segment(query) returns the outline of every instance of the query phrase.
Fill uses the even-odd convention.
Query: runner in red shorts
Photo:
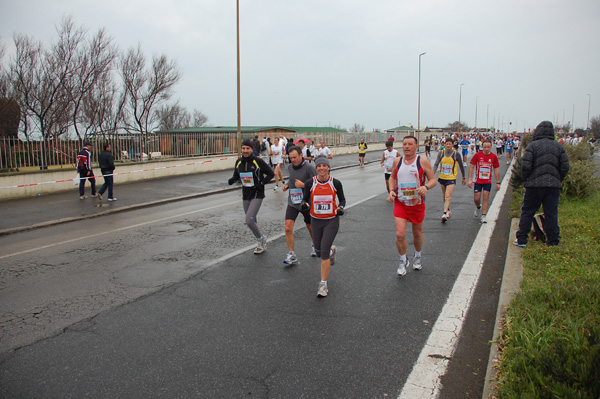
[[[422,269],[421,254],[423,239],[423,223],[425,215],[425,194],[437,184],[433,170],[429,161],[425,158],[420,157],[416,153],[418,146],[415,136],[406,136],[403,141],[403,156],[394,160],[392,173],[388,181],[390,190],[388,197],[389,202],[394,201],[394,212],[396,231],[396,245],[401,258],[397,272],[399,276],[404,276],[409,263],[406,255],[408,244],[406,238],[407,223],[412,223],[413,239],[415,250],[413,269],[418,270]]]

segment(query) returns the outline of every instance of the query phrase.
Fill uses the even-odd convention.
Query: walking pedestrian
[[[311,256],[316,257],[317,255],[315,247],[312,241],[313,235],[311,227],[311,217],[308,209],[302,209],[303,191],[306,181],[311,179],[317,174],[315,168],[304,159],[300,146],[291,146],[288,153],[291,162],[288,166],[288,183],[281,188],[284,192],[289,189],[288,203],[285,214],[285,237],[289,252],[282,263],[293,265],[298,263],[294,247],[294,229],[295,221],[300,213],[303,215],[305,224],[311,238]]]
[[[79,189],[80,201],[88,198],[85,194],[85,184],[86,180],[89,180],[91,188],[91,195],[101,200],[101,196],[96,193],[96,182],[92,166],[91,154],[92,146],[91,142],[87,141],[83,143],[83,147],[79,152],[77,156],[77,169],[79,173]]]
[[[103,147],[103,152],[99,155],[98,160],[100,169],[104,179],[104,183],[98,192],[99,199],[102,199],[102,196],[108,188],[108,201],[116,201],[117,199],[113,194],[113,176],[115,168],[114,162],[114,158],[111,151],[111,147],[110,143],[106,143]]]
[[[492,144],[491,140],[487,139],[483,142],[482,151],[475,154],[471,160],[468,175],[468,188],[474,188],[474,202],[476,207],[474,213],[475,217],[479,217],[479,212],[482,211],[480,223],[487,223],[487,214],[489,203],[489,198],[492,182],[492,170],[496,179],[496,189],[500,190],[499,169],[499,161],[497,155],[492,153]],[[476,177],[474,187],[472,179],[474,169]],[[483,191],[483,204],[480,200]]]
[[[273,170],[261,159],[253,155],[252,145],[250,140],[246,140],[242,142],[241,149],[242,156],[236,161],[232,177],[228,181],[229,185],[241,180],[242,188],[243,207],[245,214],[245,222],[258,241],[254,254],[259,254],[265,252],[267,245],[267,238],[261,233],[256,221],[256,217],[260,209],[263,199],[265,198],[264,187],[274,176]]]
[[[438,181],[441,185],[443,201],[444,201],[444,211],[441,220],[444,224],[451,216],[450,205],[453,192],[456,185],[457,171],[456,165],[458,164],[461,171],[462,179],[462,185],[466,185],[466,178],[462,159],[459,155],[456,149],[453,148],[453,139],[449,136],[446,140],[444,150],[439,152],[433,168],[436,172],[440,164],[440,171]]]
[[[563,146],[555,140],[555,133],[553,124],[549,121],[543,121],[535,129],[532,141],[528,145],[522,158],[521,169],[521,175],[524,182],[525,192],[521,208],[519,227],[514,244],[522,248],[526,246],[535,213],[542,204],[545,219],[544,228],[547,238],[546,245],[551,246],[558,245],[560,240],[560,228],[558,224],[558,211],[559,199],[563,181],[570,168],[568,156]]]
[[[305,182],[303,195],[304,209],[310,209],[313,240],[317,256],[321,258],[321,280],[318,287],[317,296],[325,298],[328,294],[328,279],[331,267],[336,261],[337,248],[333,243],[339,229],[339,216],[343,215],[346,202],[341,182],[330,176],[330,163],[326,157],[321,156],[316,158],[315,162],[317,175]]]
[[[425,202],[425,197],[428,191],[436,185],[435,175],[429,161],[416,153],[418,146],[417,139],[413,136],[406,136],[403,140],[403,156],[394,160],[392,173],[389,179],[389,189],[388,202],[394,202],[394,215],[396,231],[396,245],[400,258],[399,265],[397,271],[398,276],[404,276],[409,265],[408,259],[406,255],[408,244],[406,238],[407,223],[412,223],[413,241],[415,249],[413,264],[413,270],[421,270],[422,266],[421,252],[423,241],[423,224],[426,209]]]

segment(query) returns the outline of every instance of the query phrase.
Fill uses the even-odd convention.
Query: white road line
[[[149,221],[128,226],[116,229],[72,239],[59,242],[22,251],[0,256],[0,260],[45,249],[54,247],[70,243],[97,237],[108,234],[112,234],[116,232],[128,230],[146,225],[160,222],[171,219],[178,218],[189,215],[210,210],[221,207],[238,203],[241,201],[238,200],[226,203],[196,210]]]
[[[506,192],[511,173],[510,167],[505,175],[501,185],[501,189],[497,192],[487,214],[488,224],[482,224],[458,277],[424,347],[421,352],[400,394],[399,399],[437,398],[441,389],[441,378],[444,374],[457,346],[465,319],[473,297],[499,213],[501,204]]]

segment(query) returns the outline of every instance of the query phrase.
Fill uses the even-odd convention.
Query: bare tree
[[[365,129],[365,127],[364,126],[357,123],[355,123],[349,130],[349,132],[356,133],[363,133]]]
[[[185,128],[190,126],[191,116],[189,112],[177,102],[173,104],[166,104],[159,107],[156,112],[159,123],[159,128],[161,131],[173,129],[178,129]]]
[[[449,122],[448,127],[451,131],[456,132],[460,131],[463,132],[468,131],[470,128],[467,123],[461,122],[460,125],[458,121],[454,121],[456,122],[450,123]]]
[[[208,122],[208,116],[196,109],[194,109],[192,117],[192,123],[191,125],[195,127],[200,127],[206,125]]]
[[[91,134],[102,133],[99,128],[101,124],[100,113],[107,108],[100,102],[109,100],[106,95],[112,83],[112,66],[117,55],[116,49],[102,28],[79,49],[75,61],[76,69],[68,89],[72,105],[71,119],[76,135],[82,140]],[[95,108],[89,108],[92,103]],[[94,95],[101,97],[94,99]]]
[[[174,61],[168,61],[165,55],[153,56],[151,69],[146,70],[145,59],[139,44],[137,50],[132,48],[121,58],[120,67],[120,73],[123,81],[127,105],[125,109],[125,130],[133,132],[137,132],[146,135],[158,127],[157,113],[153,109],[171,97],[173,86],[180,80],[180,74]]]

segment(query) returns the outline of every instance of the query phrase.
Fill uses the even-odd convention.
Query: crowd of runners
[[[406,136],[401,143],[401,151],[394,148],[394,141],[388,140],[380,159],[388,195],[387,200],[394,203],[393,214],[396,231],[395,243],[400,257],[396,275],[404,277],[410,264],[407,254],[408,246],[406,235],[408,223],[412,225],[414,252],[412,266],[414,270],[422,270],[423,223],[426,212],[426,195],[439,183],[444,206],[441,220],[444,224],[450,219],[452,194],[456,185],[459,169],[461,174],[461,183],[473,189],[474,216],[486,224],[490,193],[494,179],[496,190],[500,189],[499,157],[505,149],[508,163],[512,160],[512,155],[519,147],[519,138],[511,135],[498,136],[484,135],[446,135],[442,137],[430,136],[425,140],[425,156],[418,155],[419,144],[415,136]],[[257,223],[257,215],[265,195],[265,185],[274,179],[277,192],[281,180],[281,190],[289,196],[284,218],[285,238],[288,250],[283,260],[284,265],[295,265],[299,263],[299,256],[295,251],[294,227],[297,219],[301,214],[311,239],[310,257],[321,258],[321,272],[317,295],[322,298],[328,295],[328,279],[331,267],[336,261],[337,248],[334,244],[346,203],[342,182],[330,175],[333,153],[322,140],[317,147],[302,140],[290,141],[286,146],[281,138],[276,137],[266,152],[249,139],[242,142],[242,155],[236,162],[230,184],[241,181],[245,221],[258,242],[254,252],[257,256],[266,250],[267,239],[261,232]],[[368,147],[363,138],[358,145],[358,166],[364,167]],[[432,147],[438,153],[433,165],[430,160]],[[504,150],[493,153],[491,148],[500,146]],[[283,176],[283,167],[287,168],[287,183]],[[283,161],[287,158],[289,162],[286,167]],[[465,174],[465,165],[470,166]]]

